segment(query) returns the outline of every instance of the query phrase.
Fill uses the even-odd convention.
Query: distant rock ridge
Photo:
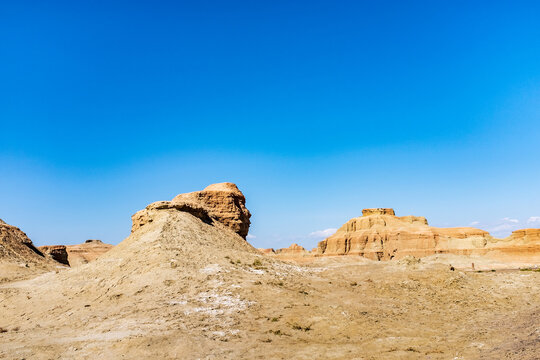
[[[316,249],[310,252],[295,244],[288,248],[271,251],[263,251],[263,253],[285,259],[304,258],[308,256],[330,256],[351,255],[360,256],[374,260],[383,260],[400,259],[407,256],[422,257],[437,254],[476,255],[485,255],[502,260],[531,261],[540,261],[540,229],[528,229],[516,230],[508,237],[504,239],[498,239],[493,237],[486,231],[470,227],[440,228],[429,226],[426,218],[418,216],[396,216],[394,210],[390,208],[363,209],[362,216],[351,219],[341,226],[335,233],[319,243]]]
[[[162,201],[154,202],[132,216],[132,232],[148,223],[153,221],[152,215],[153,211],[172,209],[189,213],[207,223],[218,222],[229,228],[245,239],[249,230],[251,214],[245,206],[245,197],[235,184],[228,182],[210,185],[203,190],[189,193],[179,194],[170,201]]]
[[[307,253],[306,249],[298,244],[295,243],[288,247],[289,248],[284,248],[275,250],[276,255],[277,254],[288,255],[295,255]]]
[[[364,209],[361,217],[354,218],[348,221],[331,236],[319,243],[316,255],[320,256],[343,255],[357,255],[376,260],[389,260],[395,258],[402,258],[410,255],[418,257],[441,253],[446,253],[464,255],[482,255],[496,252],[499,256],[503,253],[515,256],[535,256],[540,255],[540,229],[528,229],[515,231],[511,236],[505,239],[495,239],[488,232],[470,227],[444,228],[430,227],[425,217],[409,216],[397,217],[393,209]]]
[[[104,243],[100,240],[90,239],[81,244],[73,245],[66,245],[66,250],[67,252],[69,265],[72,267],[79,266],[93,261],[110,250],[110,249],[114,247],[113,245]]]
[[[94,260],[111,249],[113,245],[104,243],[100,240],[92,239],[88,239],[84,243],[75,245],[51,245],[41,246],[38,248],[42,253],[56,261],[72,267],[88,263]]]

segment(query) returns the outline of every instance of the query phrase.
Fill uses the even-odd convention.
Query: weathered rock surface
[[[251,214],[245,206],[245,197],[235,184],[231,183],[221,183],[211,185],[200,191],[182,194],[177,195],[172,201],[161,201],[150,204],[145,209],[138,212],[132,216],[132,232],[144,225],[153,221],[152,214],[159,210],[172,209],[189,213],[197,217],[206,223],[219,222],[232,230],[245,239],[249,230]]]
[[[394,210],[391,208],[367,208],[369,209],[364,209],[362,210],[362,214],[363,216],[376,215],[390,215],[394,216],[395,214]]]
[[[318,245],[317,255],[357,255],[376,260],[389,260],[395,258],[399,259],[409,255],[419,257],[444,253],[463,255],[484,255],[488,254],[500,256],[520,256],[528,258],[540,256],[540,229],[528,229],[515,231],[511,236],[505,239],[495,239],[487,232],[479,229],[467,227],[457,228],[438,228],[429,226],[425,217],[407,216],[401,217],[395,216],[393,209],[364,209],[362,217],[353,218],[346,223],[333,235],[322,241]]]
[[[42,262],[45,258],[43,254],[36,248],[26,234],[17,227],[9,225],[3,221],[0,224],[0,260],[5,261],[32,262]]]
[[[283,248],[275,250],[276,254],[285,255],[296,255],[308,253],[305,248],[295,243],[296,244],[293,244],[287,248]]]
[[[68,254],[65,245],[51,245],[47,246],[42,246],[38,247],[38,250],[42,252],[45,255],[50,257],[54,260],[60,263],[67,265],[69,265],[68,258]]]
[[[8,224],[3,221],[0,224],[0,282],[21,279],[33,274],[38,274],[53,269],[60,264],[45,256],[41,251],[36,248],[26,234],[17,227]]]
[[[81,265],[93,261],[114,247],[113,245],[104,243],[100,240],[86,240],[84,243],[76,245],[66,245],[67,254],[67,258],[70,266],[73,267]]]

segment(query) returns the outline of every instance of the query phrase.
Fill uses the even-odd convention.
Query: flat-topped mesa
[[[87,239],[89,240],[85,240],[85,243],[103,244],[103,242],[101,240],[97,239]]]
[[[210,223],[214,220],[228,227],[245,239],[249,230],[251,214],[245,206],[245,197],[234,183],[225,183],[213,184],[207,187],[203,190],[189,193],[179,194],[171,201],[161,201],[150,204],[145,209],[138,212],[132,216],[133,223],[132,232],[136,230],[145,224],[152,221],[151,211],[173,209],[180,211],[187,212],[199,218],[206,223]]]
[[[93,261],[113,248],[113,245],[105,243],[100,240],[96,239],[88,239],[83,243],[75,245],[67,245],[66,248],[68,256],[68,261],[70,266],[74,267],[88,263]]]
[[[391,208],[368,208],[362,210],[362,216],[379,215],[388,215],[395,216],[395,211]]]

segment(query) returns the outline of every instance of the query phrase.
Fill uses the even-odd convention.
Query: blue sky
[[[246,195],[253,217],[250,242],[259,247],[284,247],[295,241],[311,249],[326,234],[368,207],[393,207],[399,215],[425,215],[434,226],[478,226],[503,237],[516,228],[540,227],[540,7],[537,2],[338,1],[198,2],[102,1],[21,1],[0,3],[0,163],[0,218],[25,230],[37,245],[80,242],[92,237],[116,244],[130,233],[130,215],[152,201],[170,199],[179,193],[198,190],[213,182],[234,181]]]

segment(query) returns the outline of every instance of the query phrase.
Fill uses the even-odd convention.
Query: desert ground
[[[40,268],[26,263],[24,275],[2,266],[3,281],[0,285],[0,359],[470,359],[538,359],[540,352],[540,273],[534,264],[503,262],[476,255],[437,254],[419,258],[411,256],[385,261],[372,260],[361,256],[304,257],[302,261],[287,261],[260,253],[238,234],[245,228],[231,226],[231,217],[208,211],[201,215],[200,209],[191,202],[176,204],[162,202],[134,215],[134,231],[129,237],[93,261],[74,267],[59,266]]]

